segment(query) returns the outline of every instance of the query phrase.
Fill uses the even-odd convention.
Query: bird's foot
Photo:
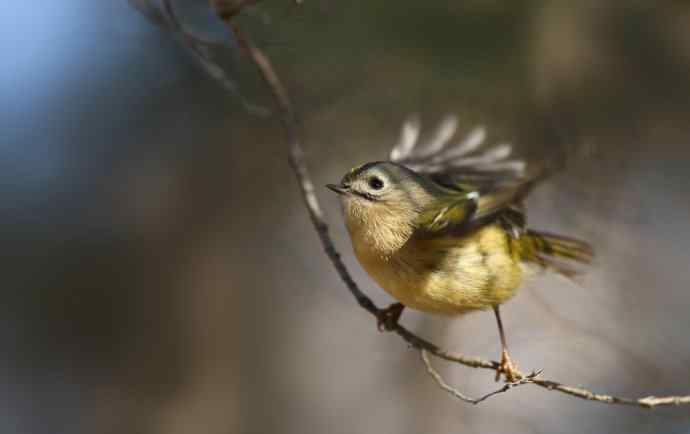
[[[518,369],[517,364],[511,360],[507,351],[503,350],[502,352],[500,365],[496,372],[495,381],[499,381],[502,374],[505,375],[506,381],[511,383],[516,381],[522,378],[522,375]]]
[[[393,303],[384,309],[380,309],[377,314],[377,327],[380,332],[386,331],[390,331],[394,330],[398,323],[398,321],[404,309],[404,305],[400,303]]]

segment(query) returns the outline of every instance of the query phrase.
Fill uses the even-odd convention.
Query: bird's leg
[[[379,331],[391,331],[395,328],[402,313],[404,309],[404,305],[400,303],[393,303],[384,309],[380,309],[377,314],[377,327]]]
[[[517,365],[513,363],[509,356],[507,346],[506,340],[498,305],[493,307],[499,331],[502,349],[500,365],[496,373],[495,382],[500,379],[501,374],[504,374],[508,382],[514,382],[520,378],[520,374],[517,369]]]

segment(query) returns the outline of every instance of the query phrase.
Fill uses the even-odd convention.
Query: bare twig
[[[306,166],[303,152],[299,140],[295,115],[286,90],[276,74],[268,57],[248,39],[240,29],[232,23],[228,22],[240,44],[253,61],[267,85],[271,90],[275,100],[281,111],[281,118],[289,146],[289,162],[298,180],[308,212],[326,253],[334,265],[341,278],[361,306],[375,316],[379,311],[375,304],[361,291],[351,277],[333,243],[319,203],[315,194],[315,190]]]
[[[420,352],[421,358],[426,368],[427,372],[437,384],[442,389],[454,397],[468,403],[474,404],[478,404],[487,399],[495,395],[506,392],[515,387],[527,384],[534,383],[540,372],[536,372],[529,375],[516,381],[507,383],[502,387],[486,394],[478,398],[471,398],[465,395],[457,389],[449,385],[432,365],[428,357],[428,353],[423,348]]]
[[[228,22],[246,7],[253,5],[259,1],[257,0],[210,0],[212,6],[216,12],[219,17],[225,21]]]
[[[154,5],[153,0],[128,0],[131,5],[138,10],[150,21],[178,36],[184,46],[204,70],[227,90],[236,96],[247,111],[259,116],[267,116],[271,113],[265,108],[252,103],[242,93],[239,85],[219,62],[214,53],[228,48],[223,43],[203,38],[187,30],[177,14],[172,0],[160,0],[160,7]]]
[[[624,405],[641,407],[646,408],[652,408],[660,406],[671,406],[686,405],[690,404],[690,396],[669,396],[661,397],[651,396],[635,399],[614,396],[603,394],[597,394],[586,389],[577,387],[564,385],[555,381],[535,379],[533,383],[544,388],[561,392],[573,396],[584,399],[603,403]]]
[[[279,108],[289,150],[289,162],[295,174],[312,223],[318,235],[324,250],[343,282],[362,308],[377,318],[381,311],[366,294],[362,292],[349,273],[333,243],[308,170],[300,143],[295,113],[285,88],[275,71],[270,60],[231,20],[245,6],[255,3],[259,0],[238,0],[237,3],[231,2],[234,9],[230,10],[218,8],[217,13],[233,31],[240,45],[253,62],[272,94]],[[583,399],[602,403],[625,405],[647,408],[690,404],[690,396],[672,396],[660,397],[650,396],[637,399],[622,398],[603,394],[597,394],[586,389],[564,385],[554,381],[542,379],[539,372],[526,375],[518,373],[518,381],[506,384],[501,388],[479,398],[469,398],[445,382],[429,361],[428,354],[456,363],[470,367],[497,371],[501,368],[498,362],[449,352],[418,336],[400,325],[396,325],[391,329],[420,353],[427,371],[434,381],[444,390],[457,398],[470,403],[476,404],[496,395],[522,385],[533,384],[552,391],[556,391]],[[212,0],[213,7],[223,4],[224,0]],[[175,14],[169,9],[167,15]],[[168,0],[164,0],[169,8]]]

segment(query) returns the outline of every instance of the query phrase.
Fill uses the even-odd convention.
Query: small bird
[[[543,176],[539,171],[526,172],[521,161],[504,161],[510,152],[505,147],[477,156],[472,156],[484,139],[471,136],[456,148],[446,145],[454,131],[453,122],[446,120],[436,135],[442,137],[414,155],[418,125],[409,123],[404,126],[402,142],[392,150],[391,161],[370,162],[350,170],[338,184],[326,185],[340,196],[344,218],[357,259],[370,276],[387,292],[399,301],[380,312],[379,328],[392,329],[405,307],[435,314],[456,315],[475,310],[493,309],[497,321],[502,349],[497,381],[503,373],[509,382],[519,379],[517,368],[509,356],[499,306],[511,298],[527,277],[540,268],[551,270],[571,278],[579,271],[569,266],[568,262],[589,263],[594,255],[591,247],[581,240],[527,229],[523,199]]]

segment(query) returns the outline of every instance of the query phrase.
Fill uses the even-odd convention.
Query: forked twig
[[[440,374],[432,365],[428,357],[428,353],[423,348],[420,352],[421,358],[426,368],[427,372],[437,384],[442,389],[454,397],[468,403],[474,404],[478,404],[487,399],[495,395],[506,392],[511,389],[526,384],[534,383],[536,378],[540,375],[541,371],[533,373],[525,377],[513,382],[508,382],[502,387],[486,394],[478,398],[471,398],[465,395],[457,389],[451,386],[444,380]]]

